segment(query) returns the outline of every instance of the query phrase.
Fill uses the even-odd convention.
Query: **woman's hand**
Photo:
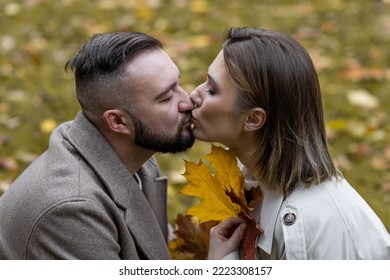
[[[243,237],[244,231],[247,225],[246,225],[244,220],[240,218],[233,217],[227,219],[211,229],[210,232],[210,240],[208,258],[210,260],[215,259],[221,259],[230,253],[237,250]]]

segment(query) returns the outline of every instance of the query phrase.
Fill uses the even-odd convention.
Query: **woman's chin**
[[[208,142],[212,142],[212,138],[211,140],[210,138],[205,136],[200,130],[195,127],[194,127],[192,131],[195,138],[196,139],[200,141]]]

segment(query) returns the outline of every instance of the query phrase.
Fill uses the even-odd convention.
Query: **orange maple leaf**
[[[234,152],[212,145],[211,153],[205,157],[212,167],[208,167],[201,159],[198,164],[186,161],[185,166],[186,169],[183,175],[189,182],[180,192],[187,195],[198,197],[201,201],[192,207],[187,211],[187,215],[191,215],[197,217],[202,222],[213,221],[221,221],[233,216],[238,216],[245,220],[248,224],[244,236],[244,247],[245,259],[255,259],[255,241],[259,235],[263,232],[257,224],[255,219],[251,217],[249,213],[252,209],[247,203],[243,187],[244,183],[244,178],[237,164],[237,160]],[[213,168],[216,172],[211,172]]]
[[[218,223],[217,221],[211,221],[199,224],[199,223],[193,221],[193,217],[186,215],[178,214],[176,221],[176,228],[174,232],[177,238],[169,243],[169,248],[172,259],[196,259],[201,260],[207,258],[208,252],[210,233],[210,229]]]

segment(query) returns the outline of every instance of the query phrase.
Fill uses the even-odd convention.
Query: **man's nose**
[[[184,89],[180,88],[181,94],[181,99],[179,103],[179,110],[180,112],[184,112],[192,110],[194,107],[194,105],[188,94]]]

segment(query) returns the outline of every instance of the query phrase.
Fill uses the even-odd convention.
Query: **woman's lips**
[[[191,125],[192,130],[196,125],[197,119],[196,121],[196,117],[195,119],[192,115],[190,119]]]

